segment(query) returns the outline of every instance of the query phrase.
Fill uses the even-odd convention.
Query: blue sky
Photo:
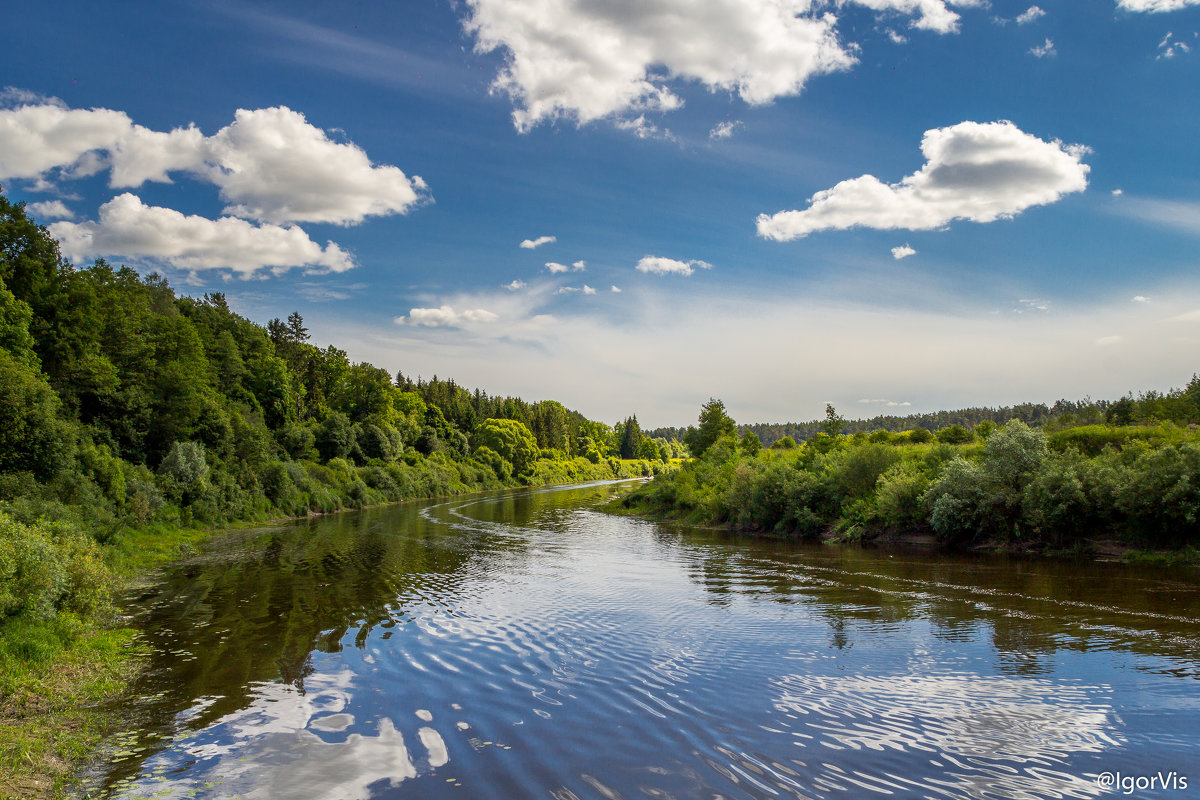
[[[974,2],[946,0],[607,0],[487,0],[341,4],[77,3],[47,1],[8,8],[0,40],[7,55],[0,112],[0,184],[53,230],[78,265],[98,257],[165,274],[183,292],[225,291],[236,309],[259,322],[300,310],[318,344],[335,343],[356,359],[531,399],[553,398],[610,423],[635,411],[646,425],[687,424],[709,396],[722,397],[740,422],[817,418],[830,401],[849,417],[1122,393],[1182,384],[1200,367],[1200,35],[1197,0]]]

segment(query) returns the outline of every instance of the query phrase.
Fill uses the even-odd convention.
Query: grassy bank
[[[20,510],[0,507],[0,800],[69,797],[74,777],[122,723],[117,704],[138,674],[144,656],[137,631],[125,625],[112,599],[157,568],[194,549],[225,527],[184,526],[163,521],[105,530],[101,536],[83,533],[79,524],[30,519]],[[652,473],[652,466],[645,461],[615,461],[573,466],[569,473],[545,465],[529,478],[528,485],[636,477]],[[333,495],[334,510],[367,506],[352,499],[356,475],[344,492]],[[450,496],[480,490],[477,486],[457,482],[435,496]],[[237,524],[244,527],[287,518],[266,514]],[[373,497],[383,503],[410,498]]]

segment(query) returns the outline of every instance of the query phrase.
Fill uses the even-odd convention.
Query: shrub
[[[929,509],[929,521],[934,530],[943,541],[958,542],[972,538],[988,526],[990,506],[994,503],[994,490],[981,467],[960,457],[947,464],[938,479],[931,484],[922,501]]]
[[[52,525],[42,522],[30,525],[19,522],[0,509],[0,619],[20,615],[42,619],[52,617],[60,610],[91,612],[107,604],[110,591],[110,577],[99,557],[96,545],[87,537],[63,525]]]
[[[949,444],[965,444],[974,441],[975,435],[964,427],[962,425],[954,424],[939,430],[936,435],[937,441]]]
[[[879,477],[876,486],[874,519],[883,525],[894,527],[908,527],[917,525],[924,521],[925,513],[921,499],[929,484],[929,479],[916,463],[908,461],[895,464]]]
[[[1177,446],[1145,451],[1139,455],[1126,473],[1126,480],[1118,491],[1117,506],[1127,515],[1135,532],[1149,540],[1163,543],[1178,544],[1188,539],[1195,539],[1200,529],[1200,445],[1189,442]]]

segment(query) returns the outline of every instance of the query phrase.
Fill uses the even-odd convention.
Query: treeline
[[[0,194],[0,625],[13,616],[92,607],[102,574],[96,547],[119,540],[130,527],[205,525],[323,512],[407,498],[438,496],[505,486],[649,475],[678,454],[679,446],[643,435],[634,415],[611,427],[551,401],[532,402],[469,391],[447,380],[413,380],[366,363],[351,363],[344,350],[313,345],[300,314],[262,326],[233,312],[221,292],[195,298],[177,295],[164,279],[99,262],[79,269],[61,257],[57,243],[17,205]]]
[[[1200,546],[1200,434],[1192,420],[1200,419],[1200,381],[1193,379],[1185,390],[1126,398],[1111,423],[1070,425],[1060,416],[1058,425],[1036,428],[1014,418],[1000,426],[987,419],[973,426],[950,425],[934,433],[922,428],[898,434],[882,429],[844,433],[848,426],[830,406],[819,431],[800,444],[786,437],[765,450],[753,430],[736,437],[736,427],[719,400],[704,405],[698,427],[688,428],[688,443],[697,457],[680,470],[657,479],[623,499],[628,508],[691,521],[788,536],[858,540],[898,533],[931,533],[948,545],[987,543],[1020,548],[1087,548],[1095,539],[1114,538],[1142,547]]]
[[[922,429],[932,432],[956,425],[971,429],[982,423],[1002,425],[1011,420],[1018,420],[1032,427],[1045,427],[1049,430],[1065,427],[1105,424],[1119,425],[1148,424],[1163,421],[1186,423],[1200,422],[1195,405],[1187,400],[1188,392],[1195,388],[1195,376],[1186,387],[1165,392],[1147,391],[1135,397],[1132,393],[1115,401],[1086,399],[1076,401],[1061,399],[1050,405],[1039,403],[1025,403],[994,408],[977,407],[902,416],[880,415],[868,419],[846,420],[844,430],[850,434],[883,430],[895,433]],[[798,442],[807,440],[824,430],[824,420],[804,422],[739,424],[737,428],[739,435],[752,432],[767,446],[786,437]],[[665,427],[648,431],[648,435],[683,441],[687,428]]]

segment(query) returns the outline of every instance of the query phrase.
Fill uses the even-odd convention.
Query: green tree
[[[18,360],[36,369],[40,366],[34,350],[34,341],[29,332],[29,326],[32,319],[32,311],[27,303],[15,297],[0,278],[0,349],[5,350]]]
[[[47,478],[54,473],[69,450],[69,432],[65,424],[58,419],[59,400],[43,377],[30,365],[16,359],[6,350],[0,348],[0,472],[29,471],[42,478]]]
[[[641,456],[641,447],[642,433],[635,414],[623,421],[620,427],[620,437],[618,447],[619,456],[623,459],[633,459]]]
[[[684,441],[693,457],[699,458],[721,438],[725,436],[736,436],[736,423],[727,413],[723,402],[713,397],[702,406],[698,420],[700,424],[698,428],[689,428],[685,435]]]
[[[1105,419],[1108,424],[1118,426],[1124,426],[1129,425],[1133,422],[1133,418],[1136,408],[1135,403],[1131,397],[1126,396],[1121,398],[1110,405],[1105,413]]]
[[[506,461],[512,464],[514,473],[519,476],[525,475],[537,459],[540,453],[536,440],[525,424],[517,420],[489,418],[481,422],[474,431],[473,444],[477,451],[481,448],[487,448],[498,454]]]
[[[835,437],[841,434],[845,428],[846,424],[845,418],[838,414],[832,404],[827,404],[825,411],[825,418],[822,424],[822,430],[831,437]]]
[[[739,449],[746,455],[750,457],[756,457],[762,448],[762,444],[757,434],[752,431],[747,431],[742,437],[739,442]]]

